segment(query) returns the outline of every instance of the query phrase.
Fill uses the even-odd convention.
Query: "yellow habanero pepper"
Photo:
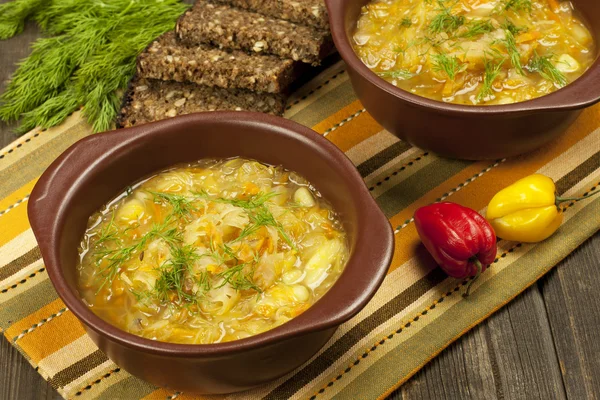
[[[577,199],[557,197],[555,184],[551,178],[540,174],[534,174],[517,181],[499,192],[493,197],[488,206],[486,217],[494,229],[497,236],[506,240],[530,243],[543,241],[554,233],[559,228],[563,221],[563,213],[559,206],[560,202],[584,199],[599,192],[598,191]]]

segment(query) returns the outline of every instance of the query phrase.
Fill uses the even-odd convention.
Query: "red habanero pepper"
[[[414,213],[414,219],[417,231],[424,245],[435,260],[448,275],[460,279],[474,277],[463,296],[468,296],[472,284],[478,277],[495,259],[497,253],[496,236],[493,229],[483,216],[471,209],[454,203],[444,202],[430,205],[420,208]]]

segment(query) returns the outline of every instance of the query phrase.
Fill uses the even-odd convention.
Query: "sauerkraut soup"
[[[205,160],[169,169],[131,187],[91,217],[79,249],[78,286],[82,298],[95,314],[127,332],[159,341],[193,344],[210,344],[241,339],[272,329],[301,314],[326,293],[342,272],[349,256],[347,240],[339,218],[329,204],[311,184],[298,174],[279,166],[270,166],[251,160],[235,158],[224,160]]]
[[[493,105],[520,102],[546,95],[571,83],[583,74],[596,59],[596,46],[593,38],[570,1],[550,0],[375,0],[363,7],[353,37],[354,50],[365,65],[381,77],[396,86],[417,95],[445,102],[470,105]]]

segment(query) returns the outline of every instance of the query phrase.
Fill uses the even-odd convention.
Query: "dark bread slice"
[[[257,93],[241,89],[227,89],[216,87],[201,86],[196,84],[165,81],[134,77],[131,82],[123,101],[120,114],[117,121],[117,127],[124,128],[186,114],[196,112],[226,110],[247,111],[254,111],[279,115],[283,114],[285,106],[285,96],[278,94]]]
[[[313,27],[295,24],[288,21],[266,17],[260,14],[228,6],[219,5],[203,0],[198,0],[192,9],[183,14],[177,23],[176,30],[179,38],[188,45],[209,44],[222,48],[242,50],[255,54],[273,54],[278,56],[316,65],[329,53],[333,46],[330,33],[325,30],[320,30]]]
[[[188,46],[177,40],[174,32],[167,32],[156,40],[138,57],[137,66],[138,77],[182,82],[186,81],[208,86],[216,86],[224,88],[241,88],[260,92],[277,93],[284,92],[293,81],[297,69],[295,61],[282,59],[272,55],[250,55],[241,51],[227,51],[207,45]]]
[[[252,11],[275,18],[286,20],[303,25],[310,25],[322,29],[329,29],[328,12],[323,0],[212,0],[218,3],[227,5]]]

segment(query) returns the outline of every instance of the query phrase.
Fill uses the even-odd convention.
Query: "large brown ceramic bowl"
[[[390,225],[372,198],[355,168],[340,150],[311,130],[291,121],[256,113],[215,112],[185,116],[124,130],[94,135],[77,142],[58,158],[41,177],[31,195],[28,206],[29,218],[52,283],[65,304],[81,321],[92,339],[110,358],[127,371],[156,385],[179,390],[206,393],[224,393],[247,389],[280,377],[304,363],[324,345],[339,325],[358,313],[372,297],[380,285],[391,261],[394,240]],[[251,158],[272,164],[282,165],[305,176],[339,212],[349,239],[351,255],[344,271],[328,293],[302,315],[273,330],[246,339],[219,344],[203,345],[185,345],[153,341],[124,332],[96,316],[81,300],[76,287],[77,248],[84,233],[90,215],[132,183],[174,164],[202,159],[236,156]]]
[[[580,113],[582,109],[600,101],[600,59],[596,60],[587,72],[573,83],[549,95],[528,101],[509,105],[479,106],[458,105],[440,102],[415,95],[394,86],[370,71],[355,54],[351,44],[351,40],[361,8],[371,0],[327,0],[331,28],[336,47],[348,66],[348,71],[354,90],[366,109],[378,123],[401,139],[421,148],[433,151],[445,156],[467,159],[494,159],[512,156],[531,151],[546,144],[565,131]],[[581,14],[591,30],[597,44],[600,44],[600,0],[571,0],[575,7]]]

